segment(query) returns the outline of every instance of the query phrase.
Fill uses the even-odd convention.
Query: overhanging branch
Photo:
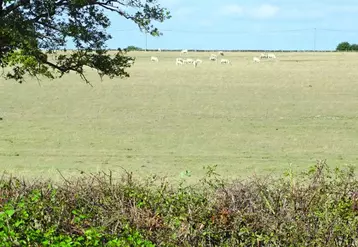
[[[26,5],[30,4],[30,0],[20,0],[10,5],[3,10],[2,11],[2,16],[4,17],[8,15],[10,13],[14,11],[18,8],[24,5]]]

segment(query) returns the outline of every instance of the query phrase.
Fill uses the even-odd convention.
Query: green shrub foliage
[[[111,174],[84,174],[82,178],[55,185],[48,182],[38,182],[30,184],[16,178],[3,178],[0,182],[0,238],[1,246],[358,246],[358,197],[356,193],[358,183],[352,168],[338,169],[330,169],[325,162],[319,162],[308,171],[302,174],[295,174],[290,170],[279,178],[262,179],[257,177],[248,180],[228,182],[221,180],[213,167],[208,167],[206,175],[197,185],[186,185],[182,183],[177,186],[171,185],[163,179],[135,180],[130,173],[115,182]]]

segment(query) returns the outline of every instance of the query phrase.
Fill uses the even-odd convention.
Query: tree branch
[[[4,76],[21,82],[26,73],[34,76],[43,75],[50,78],[54,78],[53,71],[58,73],[55,77],[61,77],[66,73],[73,71],[80,75],[83,80],[90,84],[85,74],[85,67],[89,66],[97,71],[101,78],[106,75],[112,78],[117,76],[124,77],[130,77],[125,69],[129,67],[129,58],[120,53],[116,54],[114,57],[107,53],[106,41],[112,38],[106,30],[111,24],[110,18],[106,15],[106,11],[114,13],[137,24],[142,29],[150,30],[154,28],[150,21],[162,21],[170,17],[167,11],[156,4],[156,0],[27,0],[0,0],[0,57],[7,57],[8,61],[0,58],[0,66],[6,66],[10,64],[18,64],[11,74]],[[60,56],[57,61],[49,60],[43,49],[53,51],[66,46],[66,38],[72,38],[77,51],[69,56]],[[135,14],[126,8],[136,9]],[[13,56],[11,52],[15,52]]]
[[[51,24],[40,21],[37,21],[36,23],[43,26],[48,28],[51,29],[55,30],[56,31],[61,32],[63,31],[58,28],[58,27],[51,25]]]
[[[3,16],[5,16],[14,11],[18,8],[24,5],[30,4],[30,0],[20,0],[10,5],[3,10]]]
[[[121,10],[114,7],[111,7],[107,5],[108,3],[110,1],[107,1],[107,3],[101,3],[97,1],[93,0],[90,2],[92,2],[91,5],[98,5],[105,9],[109,10],[113,12],[115,12],[119,14],[127,19],[133,19],[133,17],[129,15],[125,12]]]
[[[59,66],[53,63],[46,60],[45,62],[44,60],[44,63],[60,71],[62,75],[67,72],[69,71],[73,71],[79,74],[80,74],[81,78],[88,84],[91,86],[93,86],[86,77],[83,72],[79,70],[74,67],[70,67],[66,68],[61,66]]]

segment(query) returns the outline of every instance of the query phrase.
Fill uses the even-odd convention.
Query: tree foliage
[[[342,42],[338,44],[336,50],[337,51],[347,51],[351,50],[351,44],[348,42]]]
[[[26,74],[37,77],[44,76],[54,79],[72,71],[77,73],[88,83],[84,73],[85,66],[95,69],[101,77],[106,76],[111,78],[118,77],[127,77],[130,75],[124,70],[130,66],[132,58],[128,56],[119,48],[115,55],[110,55],[105,42],[112,38],[107,31],[111,24],[108,15],[109,11],[137,24],[140,30],[154,36],[162,35],[152,22],[162,22],[171,17],[169,11],[161,6],[154,0],[0,0],[0,64],[1,68],[10,67],[11,69],[5,73],[3,69],[2,76],[8,79],[14,79],[21,83]],[[69,40],[73,42],[76,50],[64,53],[66,44]],[[49,54],[54,54],[57,59],[50,59]]]
[[[135,46],[131,45],[127,47],[126,50],[129,51],[139,51],[144,50],[142,48]]]
[[[358,51],[358,44],[351,44],[350,49],[352,51]]]

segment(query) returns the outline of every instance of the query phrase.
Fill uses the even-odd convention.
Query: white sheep
[[[260,55],[260,59],[267,58],[268,58],[268,54],[266,53],[261,53]]]
[[[203,62],[202,61],[201,59],[196,59],[193,63],[194,67],[196,67]]]
[[[184,60],[184,63],[187,64],[193,64],[194,60],[190,58],[188,58]]]
[[[222,56],[224,56],[224,55],[223,51],[219,51],[218,54]]]
[[[270,53],[267,55],[269,59],[276,59],[276,58],[275,54],[271,53]]]
[[[183,65],[184,62],[182,58],[176,58],[176,65]]]
[[[151,59],[152,62],[159,62],[159,61],[158,57],[152,56]]]
[[[209,60],[213,61],[217,61],[217,55],[213,54],[211,54],[209,58]]]
[[[181,54],[187,54],[189,52],[187,51],[189,50],[185,49],[181,51]]]
[[[229,59],[221,59],[220,62],[222,64],[230,64],[231,66],[231,63]]]
[[[199,64],[201,64],[203,61],[200,59],[196,59],[195,62]]]
[[[253,62],[258,63],[260,63],[260,58],[256,57],[254,57],[253,60]]]

